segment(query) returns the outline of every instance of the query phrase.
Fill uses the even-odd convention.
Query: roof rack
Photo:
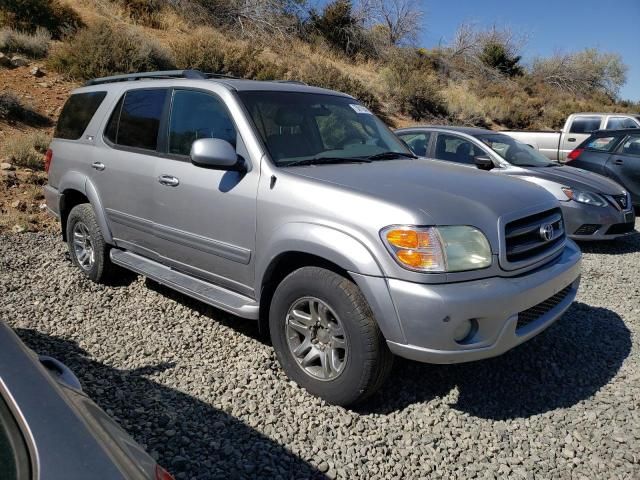
[[[229,75],[213,73],[206,73],[198,70],[187,69],[185,70],[178,70],[160,71],[126,74],[97,78],[90,80],[85,83],[85,86],[97,85],[111,83],[149,79],[167,79],[174,78],[197,79],[220,78],[228,78],[232,79],[237,78]]]
[[[292,84],[303,85],[308,85],[305,82],[297,80],[273,80],[273,82],[278,83]]]

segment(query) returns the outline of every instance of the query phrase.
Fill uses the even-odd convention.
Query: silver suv
[[[58,217],[74,263],[94,282],[105,281],[119,266],[137,272],[183,293],[238,316],[253,319],[269,333],[279,361],[286,374],[310,392],[334,404],[348,405],[376,392],[391,369],[393,354],[424,362],[456,363],[496,356],[540,333],[566,310],[576,295],[580,272],[580,251],[565,235],[559,204],[547,191],[526,182],[441,162],[420,160],[367,108],[348,95],[291,82],[246,81],[187,70],[100,78],[73,92],[63,109],[46,161],[50,180],[45,190],[48,208]]]

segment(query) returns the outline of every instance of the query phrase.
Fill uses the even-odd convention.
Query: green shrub
[[[17,31],[8,27],[6,27],[0,30],[0,51],[10,54],[15,53],[23,54],[33,58],[42,58],[47,55],[51,38],[50,32],[39,26],[33,34]]]
[[[57,0],[11,0],[0,3],[0,24],[22,31],[30,33],[35,33],[38,27],[46,28],[56,38],[60,38],[65,34],[75,31],[83,26],[83,22],[77,13],[71,8],[61,3]]]
[[[173,61],[168,53],[156,42],[130,28],[120,25],[112,28],[107,22],[102,22],[80,31],[52,53],[50,63],[52,68],[72,79],[86,79],[117,74],[147,71],[170,69],[174,67]]]
[[[49,136],[41,132],[24,134],[10,138],[6,141],[2,152],[5,159],[18,166],[29,168],[36,170],[42,170],[44,167],[43,156],[50,142]]]

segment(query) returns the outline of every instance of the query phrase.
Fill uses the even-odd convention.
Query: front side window
[[[436,147],[435,158],[440,160],[451,161],[456,163],[467,164],[471,165],[475,164],[474,157],[484,155],[483,151],[471,142],[459,136],[439,133],[437,138]]]
[[[612,117],[608,120],[606,128],[607,130],[624,129],[635,128],[639,128],[638,124],[633,119],[626,117]]]
[[[325,160],[344,161],[367,160],[385,160],[412,156],[411,152],[381,121],[366,108],[351,98],[336,95],[300,92],[246,91],[238,94],[243,102],[273,161],[279,166],[286,166],[308,161]]]
[[[599,117],[575,117],[573,121],[570,129],[570,133],[581,133],[579,134],[590,133],[599,129],[601,121]]]
[[[622,145],[621,153],[625,154],[636,155],[640,156],[640,135],[631,135]]]
[[[0,471],[2,480],[17,480],[31,478],[30,461],[26,444],[17,422],[4,399],[0,395]]]
[[[105,137],[113,143],[122,146],[156,151],[159,127],[167,91],[166,89],[142,89],[128,91],[115,108],[105,130]]]
[[[411,149],[416,155],[421,156],[426,156],[429,143],[430,136],[431,134],[427,132],[414,132],[412,133],[399,133],[398,135]]]
[[[106,96],[106,92],[89,92],[70,95],[61,112],[54,134],[54,138],[77,140],[82,136],[92,118]]]
[[[235,148],[236,142],[236,130],[227,109],[219,99],[210,94],[196,91],[182,90],[176,90],[174,94],[170,119],[168,149],[170,153],[178,155],[189,155],[194,141],[201,138],[215,138],[229,141]]]
[[[547,167],[557,165],[533,148],[506,135],[505,134],[491,134],[481,135],[476,137],[509,163],[516,166],[525,167]]]

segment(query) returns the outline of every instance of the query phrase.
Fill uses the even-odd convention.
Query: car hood
[[[294,167],[286,170],[292,173],[360,192],[414,212],[424,214],[419,218],[426,223],[439,225],[456,224],[495,226],[498,217],[519,213],[539,205],[543,208],[552,208],[556,199],[543,189],[528,182],[436,160],[425,159],[411,160],[407,159],[357,164],[324,165],[307,167]]]
[[[601,175],[578,168],[571,168],[563,166],[556,166],[552,167],[526,167],[510,173],[513,176],[533,177],[558,183],[567,186],[609,195],[620,195],[624,193],[624,188],[615,182]]]

